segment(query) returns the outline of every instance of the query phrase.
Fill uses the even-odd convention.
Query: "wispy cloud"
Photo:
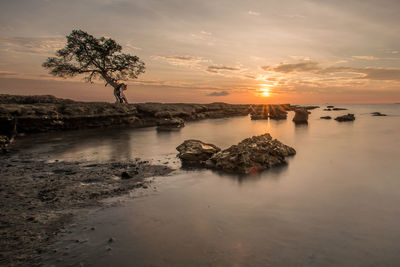
[[[183,66],[192,67],[197,66],[202,62],[206,62],[210,61],[201,57],[200,57],[188,55],[159,55],[155,56],[152,56],[153,59],[162,60],[163,60],[167,62],[172,65],[179,66]]]
[[[256,11],[249,10],[248,13],[248,14],[254,16],[258,16],[262,14],[260,12],[256,12]]]
[[[0,37],[0,49],[7,52],[20,54],[35,55],[41,55],[45,56],[54,55],[55,51],[63,47],[65,43],[65,37]]]
[[[352,58],[360,59],[365,60],[378,60],[379,58],[372,56],[352,56]]]
[[[295,72],[307,72],[317,70],[321,69],[320,68],[318,63],[313,61],[305,61],[303,62],[291,64],[287,63],[282,63],[276,66],[261,66],[262,69],[266,71],[270,71],[286,73]]]
[[[212,92],[206,95],[209,96],[226,96],[230,94],[229,92],[225,91],[216,91]]]
[[[348,79],[362,79],[377,80],[396,81],[400,81],[400,69],[386,68],[361,68],[338,66],[340,67],[327,67],[325,68],[321,67],[319,63],[314,61],[308,61],[310,62],[305,62],[290,64],[284,63],[274,66],[262,66],[261,68],[266,71],[270,71],[274,72],[290,74],[291,73],[307,73],[319,75],[347,74],[349,75]],[[356,74],[352,75],[349,74]]]
[[[238,67],[233,67],[222,65],[210,65],[212,66],[208,66],[206,70],[208,72],[215,73],[219,73],[221,71],[237,71],[241,69]]]

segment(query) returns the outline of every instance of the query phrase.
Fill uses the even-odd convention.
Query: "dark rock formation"
[[[244,174],[255,173],[281,164],[286,163],[285,158],[287,156],[293,155],[297,152],[292,148],[283,144],[277,140],[272,138],[269,134],[263,134],[265,135],[255,136],[243,140],[238,145],[234,145],[229,148],[214,154],[206,163],[208,168],[211,168],[230,173]]]
[[[348,110],[345,108],[334,108],[332,110],[337,111],[344,110]]]
[[[341,116],[340,116],[334,119],[340,122],[349,121],[354,121],[355,119],[355,118],[354,114],[349,114]]]
[[[165,131],[178,130],[183,127],[184,127],[184,120],[180,118],[162,118],[164,119],[159,119],[157,123],[157,130],[161,131]]]
[[[245,139],[238,144],[234,145],[227,149],[221,151],[215,145],[207,144],[197,140],[187,140],[176,148],[179,152],[178,156],[184,165],[188,164],[192,165],[205,167],[222,171],[229,173],[242,174],[247,174],[256,173],[274,166],[286,163],[285,157],[296,154],[294,149],[274,139],[268,134],[257,136]]]
[[[330,120],[331,119],[332,119],[330,116],[323,116],[319,118],[324,119]]]
[[[187,121],[198,120],[208,118],[218,118],[234,116],[246,116],[249,112],[249,105],[234,105],[222,103],[200,104],[171,104],[153,103],[131,104],[114,104],[102,102],[78,102],[67,99],[61,99],[50,96],[24,96],[0,95],[0,128],[2,132],[14,126],[14,121],[16,120],[16,130],[20,133],[27,133],[102,127],[111,127],[128,125],[132,127],[141,127],[156,126],[161,119],[170,119],[171,117]],[[8,134],[0,134],[8,136]]]
[[[181,160],[184,166],[205,166],[205,162],[213,156],[213,155],[221,150],[220,148],[212,144],[208,144],[198,140],[186,140],[176,148],[179,152],[178,156]]]
[[[334,108],[334,106],[332,105],[328,105],[327,108]]]
[[[324,109],[324,111],[332,111],[332,109],[331,108],[328,108]]]
[[[387,116],[387,114],[385,114],[378,112],[374,112],[370,114],[373,116]]]
[[[303,108],[299,108],[295,110],[295,115],[293,119],[293,120],[296,124],[307,123],[308,123],[308,116],[309,112],[305,109]]]

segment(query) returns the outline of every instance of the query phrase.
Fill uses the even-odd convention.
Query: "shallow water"
[[[92,266],[335,266],[400,266],[400,260],[400,158],[400,105],[340,105],[350,110],[326,112],[321,109],[312,110],[308,125],[295,126],[291,120],[293,111],[285,121],[252,121],[247,117],[207,120],[189,123],[180,132],[158,133],[154,128],[95,130],[37,135],[21,139],[17,145],[36,154],[38,159],[59,160],[84,160],[93,161],[124,160],[138,157],[179,167],[175,147],[186,139],[199,139],[225,148],[247,137],[267,132],[284,143],[294,147],[298,154],[288,160],[288,165],[264,172],[256,176],[244,177],[218,174],[209,170],[186,171],[178,170],[170,176],[153,179],[153,188],[136,192],[132,198],[126,198],[113,207],[94,210],[87,215],[79,218],[73,232],[64,236],[55,245],[59,252],[48,256],[48,263],[76,266],[80,263]],[[357,119],[353,122],[340,122],[318,119],[324,115],[336,116],[353,112]],[[373,117],[369,113],[376,111],[387,113],[388,117]],[[113,236],[116,241],[110,244],[106,241]],[[75,238],[88,242],[75,243]]]

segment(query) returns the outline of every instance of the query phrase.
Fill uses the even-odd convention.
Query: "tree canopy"
[[[114,39],[104,37],[96,38],[84,31],[80,30],[73,30],[71,34],[66,36],[67,40],[66,46],[56,52],[56,57],[50,57],[41,65],[45,68],[50,70],[49,73],[53,75],[65,78],[83,74],[86,81],[92,83],[94,79],[104,79],[105,85],[109,84],[115,88],[119,85],[119,81],[124,81],[137,78],[145,69],[145,63],[136,56],[128,54],[121,53],[122,47]]]

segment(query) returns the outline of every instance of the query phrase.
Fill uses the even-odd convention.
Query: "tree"
[[[122,47],[112,39],[103,37],[97,38],[81,30],[73,30],[71,34],[66,36],[67,40],[66,47],[56,51],[56,57],[50,57],[41,65],[45,68],[50,70],[49,73],[55,76],[66,78],[82,74],[87,75],[83,78],[88,82],[93,83],[93,79],[101,79],[105,81],[105,86],[109,85],[114,88],[114,94],[118,101],[122,101],[120,96],[121,86],[127,88],[121,81],[126,81],[130,78],[135,80],[145,69],[145,63],[139,59],[139,57],[128,54],[121,53]]]

